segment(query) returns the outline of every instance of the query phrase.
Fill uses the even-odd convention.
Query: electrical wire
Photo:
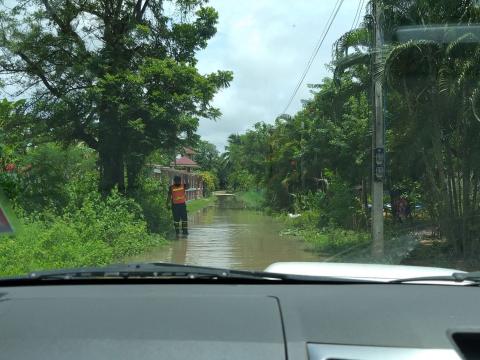
[[[358,20],[360,16],[363,0],[359,0],[357,9],[352,24],[350,31],[352,31],[356,26],[358,22]]]
[[[356,28],[361,24],[362,20],[362,14],[364,17],[363,11],[366,9],[364,9],[366,1],[367,0],[361,0],[362,2],[362,3],[358,19],[357,18],[357,22],[355,26]]]
[[[301,76],[291,96],[290,97],[288,102],[282,113],[285,114],[293,101],[299,90],[315,59],[334,21],[344,1],[345,0],[337,0],[337,1],[331,14],[317,43]]]

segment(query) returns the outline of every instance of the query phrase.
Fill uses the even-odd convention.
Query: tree
[[[216,173],[218,169],[220,159],[219,157],[219,153],[215,145],[204,140],[200,140],[195,147],[195,152],[194,159],[197,163],[203,170]]]
[[[455,24],[478,23],[480,15],[477,2],[468,0],[461,3],[444,0],[401,1],[393,0],[383,0],[378,2],[384,13],[384,29],[387,45],[380,49],[373,49],[368,41],[371,25],[368,20],[372,17],[367,15],[366,27],[346,34],[338,41],[336,54],[337,74],[360,63],[367,64],[374,51],[381,52],[384,61],[373,68],[373,75],[383,77],[388,87],[387,104],[396,104],[389,110],[390,128],[387,132],[388,167],[391,187],[409,180],[422,182],[422,191],[430,212],[439,225],[454,251],[461,256],[476,256],[480,251],[479,230],[475,220],[479,215],[479,205],[478,201],[480,148],[476,139],[480,130],[477,106],[480,82],[480,47],[474,34],[456,29]],[[399,42],[395,33],[399,26],[413,25],[419,27],[420,23],[422,31],[410,40]],[[435,32],[435,37],[428,37],[429,33]]]
[[[156,149],[171,149],[184,138],[192,137],[200,117],[217,118],[221,113],[209,103],[217,91],[228,86],[232,78],[231,72],[221,71],[206,75],[199,74],[196,68],[195,52],[207,46],[207,41],[215,34],[218,15],[213,8],[205,6],[206,0],[104,0],[19,0],[11,10],[4,5],[0,15],[0,35],[1,39],[0,72],[8,84],[17,87],[17,97],[28,95],[28,117],[22,118],[29,134],[41,134],[66,143],[80,141],[99,152],[100,188],[106,194],[114,187],[131,192],[138,186],[138,176],[146,156]],[[173,15],[166,11],[167,7],[174,8]]]

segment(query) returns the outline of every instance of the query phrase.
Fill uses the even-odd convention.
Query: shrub
[[[145,174],[140,181],[140,187],[134,195],[135,200],[140,206],[147,224],[149,231],[154,233],[163,234],[167,233],[173,225],[171,212],[166,206],[166,202],[168,190],[168,184],[165,179],[159,180],[151,178],[148,174]]]
[[[23,219],[23,223],[16,235],[2,239],[0,243],[0,274],[5,275],[10,275],[45,269],[86,266],[101,266],[120,261],[124,258],[140,253],[149,247],[162,244],[164,240],[159,236],[149,234],[140,206],[133,200],[125,197],[114,191],[107,199],[103,199],[96,193],[92,193],[85,200],[80,208],[60,215],[46,211],[32,215]]]
[[[205,195],[208,195],[215,190],[218,186],[219,182],[217,177],[213,172],[209,171],[203,171],[198,175],[200,175],[204,183],[205,193]]]
[[[370,243],[370,233],[348,230],[337,228],[325,228],[319,231],[307,231],[302,234],[307,242],[311,244],[317,251],[326,251],[334,253],[342,251],[351,248],[365,246]]]
[[[70,203],[70,197],[74,196],[76,201],[81,201],[88,194],[97,189],[91,187],[97,177],[96,164],[96,153],[82,145],[77,145],[64,148],[54,143],[47,143],[30,150],[20,161],[20,168],[25,169],[17,174],[18,190],[14,197],[15,202],[28,212],[40,211],[46,208],[52,209],[59,213]]]
[[[231,173],[228,177],[229,189],[235,191],[247,191],[257,186],[254,176],[246,170],[241,170]]]
[[[258,210],[263,210],[265,207],[265,192],[263,191],[257,191],[252,190],[248,191],[237,194],[237,196],[244,204],[247,209]]]

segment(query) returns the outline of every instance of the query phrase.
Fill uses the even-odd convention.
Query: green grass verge
[[[210,196],[210,197],[193,200],[189,201],[187,204],[187,211],[191,213],[197,212],[198,211],[204,208],[214,204],[216,199],[215,196]]]
[[[263,191],[259,191],[251,190],[249,191],[236,193],[237,198],[243,202],[245,204],[247,209],[258,210],[263,210],[265,206],[265,195]]]

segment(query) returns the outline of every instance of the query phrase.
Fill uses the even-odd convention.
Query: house
[[[171,162],[170,166],[176,169],[183,170],[188,172],[192,172],[192,170],[198,169],[201,167],[193,160],[193,156],[197,153],[194,150],[188,147],[184,147],[182,152],[182,156],[178,158]]]
[[[192,172],[192,170],[199,169],[200,167],[195,161],[186,156],[183,156],[171,162],[171,167],[175,168],[176,169],[183,170],[187,172]]]
[[[173,184],[173,180],[175,176],[181,176],[182,182],[188,184],[187,195],[187,200],[197,199],[203,197],[204,191],[204,185],[202,177],[192,171],[201,168],[193,159],[195,152],[192,148],[184,147],[182,152],[182,156],[181,156],[170,163],[170,167],[151,164],[153,171],[153,176],[157,178],[164,178],[168,179],[169,185]]]

